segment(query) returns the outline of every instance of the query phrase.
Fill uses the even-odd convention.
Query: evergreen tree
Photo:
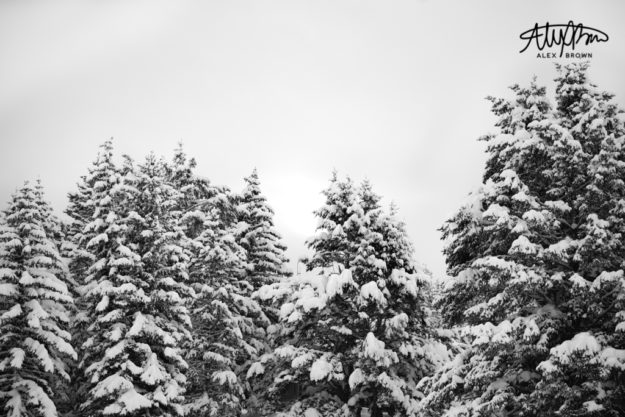
[[[305,259],[306,266],[310,270],[319,267],[327,267],[331,265],[348,265],[355,251],[354,247],[358,231],[354,229],[345,230],[344,225],[349,219],[356,204],[356,191],[352,180],[348,177],[343,181],[339,180],[337,172],[333,171],[329,187],[322,192],[326,199],[326,203],[314,213],[319,220],[316,234],[306,242],[308,248],[313,251],[312,259]]]
[[[182,415],[182,395],[184,391],[186,363],[181,355],[180,344],[189,337],[190,322],[184,300],[192,295],[187,285],[186,259],[179,243],[184,234],[176,228],[169,215],[168,209],[175,198],[175,191],[164,183],[164,165],[151,156],[137,171],[128,157],[121,171],[112,166],[102,179],[94,184],[92,203],[96,208],[92,220],[85,228],[85,237],[93,236],[85,246],[92,254],[95,261],[88,270],[83,291],[90,325],[81,364],[86,376],[87,394],[81,408],[82,415],[132,415],[137,416]]]
[[[9,416],[19,417],[34,416],[52,417],[58,414],[52,399],[53,389],[58,377],[69,381],[66,362],[77,355],[70,343],[70,335],[68,331],[69,311],[73,301],[66,283],[67,269],[60,256],[54,240],[46,234],[55,220],[50,218],[51,210],[43,202],[40,184],[35,189],[27,183],[13,196],[0,229],[0,409]]]
[[[426,277],[415,268],[411,247],[402,224],[380,207],[378,198],[367,181],[357,189],[349,179],[341,182],[334,173],[329,189],[325,190],[326,204],[316,213],[319,218],[319,226],[315,235],[307,244],[315,251],[307,264],[311,271],[286,281],[261,288],[258,296],[282,302],[280,330],[276,334],[276,347],[272,353],[264,355],[248,371],[249,378],[261,378],[269,387],[268,396],[278,410],[288,410],[295,416],[312,409],[324,416],[360,416],[363,408],[368,408],[373,416],[381,416],[384,411],[393,416],[414,415],[420,394],[416,388],[418,381],[432,371],[438,354],[445,354],[445,348],[432,340],[425,321],[423,291]]]
[[[244,250],[247,267],[246,271],[247,281],[251,283],[251,291],[256,291],[263,285],[274,283],[291,275],[287,267],[288,260],[285,255],[286,247],[281,242],[281,237],[275,229],[273,222],[274,213],[260,189],[260,182],[255,168],[251,175],[245,179],[246,186],[242,193],[237,199],[237,212],[239,222],[237,226],[236,240]],[[276,308],[265,303],[261,305],[263,311],[262,315],[255,314],[255,323],[256,327],[262,328],[262,333],[259,329],[251,339],[257,346],[262,339],[266,346],[254,350],[254,355],[250,356],[250,360],[256,360],[260,354],[267,352],[270,348],[266,342],[265,332],[276,327],[269,323],[276,323],[279,313]],[[258,385],[250,384],[248,398],[246,406],[251,413],[260,413],[264,407],[261,397],[266,388],[263,384]]]
[[[445,252],[451,278],[440,305],[444,319],[449,326],[461,326],[469,337],[467,347],[444,369],[422,384],[430,393],[422,403],[425,415],[569,416],[582,415],[618,416],[623,414],[625,354],[618,310],[622,307],[624,249],[622,240],[625,162],[623,150],[623,124],[608,94],[599,92],[586,79],[587,64],[572,64],[560,69],[556,92],[557,107],[553,109],[546,97],[544,89],[533,82],[529,88],[514,87],[515,101],[492,99],[500,133],[486,137],[489,155],[483,185],[472,198],[442,229],[448,243]]]
[[[79,362],[73,365],[71,370],[72,380],[71,388],[68,392],[67,402],[70,406],[72,415],[81,415],[82,411],[79,408],[86,399],[88,386],[84,372],[84,367],[80,366],[84,353],[83,345],[88,337],[87,329],[91,323],[88,311],[91,302],[84,292],[87,288],[87,281],[90,276],[89,270],[96,260],[91,241],[104,229],[95,227],[96,216],[100,218],[97,222],[103,222],[107,215],[111,204],[111,197],[107,197],[111,192],[112,187],[119,183],[118,170],[113,161],[113,149],[112,138],[102,144],[96,159],[86,174],[77,185],[77,190],[69,194],[69,204],[64,212],[71,218],[66,228],[66,239],[64,243],[64,252],[69,259],[69,268],[72,279],[76,284],[75,304],[76,312],[71,321],[71,332],[75,347],[78,352]],[[101,198],[105,202],[101,207],[97,206]]]
[[[198,297],[193,306],[192,312],[194,331],[194,339],[188,355],[192,368],[192,393],[194,401],[190,408],[194,415],[225,416],[235,416],[240,415],[245,405],[244,401],[246,392],[245,380],[241,375],[251,357],[255,357],[262,344],[264,332],[255,325],[257,320],[266,321],[258,303],[250,298],[251,286],[245,279],[245,253],[235,240],[228,225],[222,221],[217,207],[209,203],[204,206],[204,225],[202,233],[194,241],[202,246],[191,266],[191,275]]]
[[[237,241],[246,250],[248,269],[248,278],[256,290],[263,285],[275,282],[281,278],[291,275],[286,268],[288,261],[285,255],[286,247],[280,242],[281,238],[275,229],[273,222],[274,212],[267,202],[260,189],[260,183],[256,169],[249,177],[245,178],[246,186],[241,196],[238,208],[240,224],[237,236]]]
[[[69,264],[71,274],[80,285],[84,284],[83,280],[88,275],[86,271],[94,260],[93,254],[87,249],[87,244],[95,235],[94,229],[85,230],[86,226],[93,221],[98,209],[95,204],[95,193],[101,193],[113,186],[116,182],[114,174],[117,170],[113,161],[113,149],[112,138],[102,144],[96,159],[88,171],[87,175],[83,176],[77,186],[77,190],[68,194],[69,204],[64,212],[71,218],[66,230],[65,251],[70,259]]]
[[[185,346],[185,356],[190,365],[186,405],[188,415],[238,416],[245,410],[248,388],[244,376],[250,360],[256,356],[264,344],[264,328],[268,322],[258,303],[250,298],[253,287],[246,279],[247,262],[245,250],[240,246],[235,237],[237,225],[237,197],[225,187],[216,187],[194,173],[195,160],[188,158],[180,145],[175,152],[174,159],[167,169],[168,182],[178,191],[178,197],[170,210],[189,239],[186,243],[185,250],[190,256],[189,274],[191,283],[197,295],[190,305],[191,318],[193,325],[193,337]]]

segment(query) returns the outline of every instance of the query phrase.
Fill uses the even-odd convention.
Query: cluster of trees
[[[39,183],[20,188],[0,218],[0,410],[8,416],[303,416],[307,417],[456,416],[625,416],[625,123],[610,94],[602,92],[587,80],[588,65],[578,63],[559,68],[553,105],[535,79],[527,89],[513,85],[514,99],[491,99],[499,133],[486,136],[488,158],[482,185],[442,228],[449,275],[439,286],[413,258],[413,249],[395,207],[384,208],[368,181],[358,184],[334,174],[325,192],[325,204],[314,213],[319,220],[316,232],[307,242],[306,272],[293,276],[286,269],[285,249],[273,224],[273,213],[262,194],[256,172],[247,178],[242,194],[214,185],[194,173],[195,162],[178,149],[171,163],[150,155],[139,165],[126,156],[119,167],[113,161],[111,141],[105,143],[92,167],[72,194],[66,211],[72,222],[61,222],[53,215]]]
[[[44,200],[41,185],[24,184],[14,195],[1,220],[0,247],[0,408],[6,416],[107,415],[165,416],[180,415],[238,415],[245,406],[244,398],[249,388],[244,376],[249,362],[264,352],[265,330],[269,321],[262,307],[250,295],[259,288],[289,275],[283,247],[273,225],[273,213],[260,191],[256,172],[246,179],[246,186],[241,194],[211,184],[193,172],[195,162],[178,149],[171,164],[150,155],[139,165],[126,156],[121,166],[114,164],[112,142],[107,140],[76,192],[70,194],[66,212],[72,221],[61,223]]]

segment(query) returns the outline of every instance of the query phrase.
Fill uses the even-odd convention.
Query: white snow
[[[587,411],[590,412],[600,411],[604,409],[603,405],[599,404],[594,401],[586,401],[588,402],[584,402],[583,404]]]
[[[235,386],[237,383],[237,378],[233,371],[225,370],[227,371],[217,371],[212,374],[212,380],[217,383],[221,385],[225,385],[226,384],[230,386]]]
[[[549,246],[548,251],[561,257],[565,256],[567,251],[578,246],[580,242],[575,241],[568,237],[566,237],[558,242]]]
[[[126,346],[126,342],[127,341],[123,340],[118,343],[107,349],[105,353],[105,357],[109,359],[110,359],[114,358],[123,352]]]
[[[399,314],[392,317],[392,318],[388,319],[388,322],[389,326],[395,329],[404,329],[407,325],[409,321],[409,316],[405,313],[403,312]]]
[[[17,317],[21,314],[22,314],[22,306],[18,304],[15,304],[15,305],[0,315],[0,321],[10,320],[11,319]]]
[[[567,212],[571,210],[571,207],[566,203],[561,200],[556,200],[558,201],[546,201],[545,204],[548,207],[554,210],[560,211],[563,212]]]
[[[105,310],[108,307],[109,303],[109,297],[106,295],[104,295],[96,307],[96,311],[100,312]]]
[[[512,340],[510,336],[511,330],[512,332],[512,327],[510,321],[504,320],[496,326],[493,330],[493,335],[491,341],[498,343],[508,343]]]
[[[295,309],[295,305],[294,304],[290,302],[285,302],[280,308],[280,316],[281,318],[285,318],[289,316],[293,311]]]
[[[509,220],[510,216],[509,215],[509,209],[498,204],[494,203],[489,206],[487,210],[483,212],[483,218],[494,218],[498,224],[503,223]]]
[[[533,318],[528,320],[527,320],[525,324],[526,327],[523,335],[524,339],[530,339],[540,334],[540,331],[534,319]]]
[[[108,406],[103,410],[103,414],[107,415],[112,414],[130,414],[137,410],[145,408],[150,408],[152,405],[152,401],[140,394],[132,388],[131,388],[120,396],[117,402]]]
[[[19,391],[26,392],[28,397],[29,397],[28,402],[38,405],[39,410],[43,412],[43,417],[57,417],[56,407],[53,402],[39,385],[34,381],[26,379],[22,379],[14,385],[14,390]],[[27,416],[27,413],[22,414]]]
[[[524,213],[522,217],[525,221],[539,224],[543,223],[547,220],[546,219],[545,215],[541,212],[532,209]]]
[[[246,377],[248,379],[254,377],[254,376],[264,374],[265,370],[264,366],[259,362],[255,362],[253,363],[252,363],[247,372]]]
[[[593,291],[599,290],[605,283],[617,282],[623,280],[625,274],[622,269],[617,271],[604,271],[592,282],[591,289]],[[623,281],[621,285],[625,285],[625,281]]]
[[[379,359],[383,356],[385,348],[385,342],[378,340],[372,332],[369,332],[365,338],[364,347],[364,351],[365,355],[374,359]]]
[[[16,277],[15,272],[12,270],[14,269],[6,268],[0,268],[0,278],[6,278],[15,279]]]
[[[347,269],[338,274],[331,274],[328,278],[325,288],[326,295],[330,298],[337,294],[343,294],[343,289],[346,285],[350,285],[357,286],[353,280],[351,270]]]
[[[582,276],[576,273],[569,278],[569,281],[573,282],[573,286],[579,287],[582,288],[586,288],[590,287],[591,283],[583,278]]]
[[[327,377],[331,373],[333,368],[331,364],[324,358],[326,357],[321,357],[315,361],[312,365],[310,369],[310,377],[311,381],[318,381],[323,379]]]
[[[7,283],[0,283],[0,296],[9,297],[13,295],[16,295],[18,292],[17,286],[15,284]]]
[[[25,355],[25,351],[23,349],[19,348],[11,348],[10,353],[12,358],[10,362],[11,367],[18,368],[18,370],[22,366]]]
[[[404,288],[405,291],[412,296],[417,296],[418,292],[417,274],[409,274],[402,270],[398,269],[394,269],[391,273],[390,280],[394,283]]]
[[[351,389],[353,389],[360,384],[365,380],[364,374],[360,368],[356,368],[350,375],[348,379],[348,382]]]
[[[286,358],[287,357],[292,357],[296,352],[296,350],[294,346],[290,345],[285,345],[275,349],[274,352],[278,357]]]
[[[19,281],[20,284],[25,286],[34,284],[35,282],[34,278],[30,275],[28,271],[23,271]]]
[[[526,236],[520,235],[516,240],[512,242],[511,246],[508,252],[510,254],[518,253],[526,255],[534,255],[540,252],[541,246],[531,243]]]
[[[292,323],[293,323],[302,319],[303,317],[303,315],[298,311],[293,311],[288,317],[287,322]]]
[[[577,334],[570,340],[568,340],[554,347],[550,351],[550,355],[558,359],[558,361],[564,364],[570,363],[571,357],[574,353],[581,353],[587,356],[594,356],[601,351],[601,345],[591,333],[587,332],[582,332]]]
[[[380,305],[386,305],[386,300],[382,292],[378,287],[375,281],[370,281],[362,286],[360,292],[361,297],[365,300],[372,300],[376,302]]]
[[[398,357],[396,353],[392,351],[385,349],[385,343],[375,337],[375,336],[371,331],[366,336],[363,347],[363,352],[364,356],[374,359],[376,362],[381,364],[385,366],[389,366],[390,364],[398,362]]]
[[[24,340],[24,346],[33,353],[41,363],[43,367],[46,372],[54,372],[54,362],[50,356],[48,351],[45,346],[38,341],[29,337]]]
[[[352,330],[347,327],[342,325],[343,326],[331,326],[330,329],[344,335],[349,335],[353,334]]]
[[[160,386],[155,390],[155,391],[152,397],[153,400],[163,405],[167,405],[168,401],[162,390]]]
[[[156,354],[152,353],[149,358],[146,365],[145,364],[145,369],[140,378],[145,383],[150,385],[154,385],[159,382],[165,380],[166,378],[162,371]]]
[[[123,377],[117,374],[113,374],[98,383],[91,393],[96,399],[107,396],[115,392],[128,390],[132,388],[133,384],[129,381]]]
[[[294,358],[291,362],[291,367],[294,368],[299,368],[304,366],[310,362],[314,357],[314,355],[310,352],[303,352]]]
[[[93,238],[87,243],[86,247],[89,248],[93,246],[96,246],[101,243],[105,243],[108,242],[108,235],[105,233],[101,233]]]
[[[596,360],[596,361],[609,368],[618,368],[625,371],[625,349],[616,349],[611,347],[607,347],[601,351]]]
[[[146,322],[146,318],[142,313],[138,312],[136,313],[135,314],[134,321],[132,326],[126,334],[127,337],[131,337],[136,336],[140,333],[144,326]]]
[[[318,296],[315,291],[312,287],[306,286],[300,293],[296,303],[297,306],[301,306],[306,313],[313,309],[322,309],[325,305],[325,297]]]
[[[491,268],[501,270],[511,270],[515,268],[515,263],[493,256],[486,256],[478,259],[473,262],[472,267],[477,268]]]
[[[305,410],[304,413],[303,417],[322,417],[322,416],[317,410],[317,409],[310,407]]]
[[[523,220],[519,220],[512,230],[510,230],[514,233],[525,233],[529,231],[529,229],[526,222]]]

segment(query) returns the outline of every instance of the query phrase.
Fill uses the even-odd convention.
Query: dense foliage
[[[304,273],[290,274],[286,252],[256,170],[245,179],[241,193],[219,186],[196,174],[196,162],[179,145],[171,162],[149,155],[139,163],[126,156],[116,162],[111,139],[103,143],[97,157],[69,197],[66,222],[59,219],[45,200],[41,182],[18,189],[0,216],[0,414],[12,417],[183,416],[381,417],[386,416],[625,416],[625,121],[612,96],[588,82],[588,64],[576,63],[558,68],[553,101],[534,79],[528,87],[512,86],[513,99],[490,98],[498,132],[485,136],[487,157],[482,184],[442,228],[449,277],[435,280],[415,259],[412,246],[394,205],[386,209],[368,181],[357,184],[334,173],[324,193],[325,203],[314,212],[319,225],[307,244]]]

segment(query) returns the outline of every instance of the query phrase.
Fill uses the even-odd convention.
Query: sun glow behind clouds
[[[306,253],[304,241],[315,232],[317,221],[312,212],[322,206],[325,198],[321,192],[328,185],[327,178],[317,178],[298,171],[288,171],[279,175],[273,174],[265,176],[259,171],[262,191],[266,196],[270,205],[275,210],[275,225],[285,239],[290,243],[288,249],[290,259],[295,262]]]

